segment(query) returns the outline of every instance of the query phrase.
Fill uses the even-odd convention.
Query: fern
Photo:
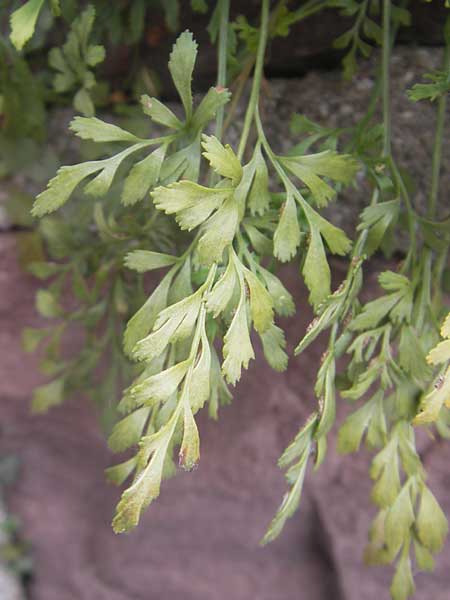
[[[232,400],[229,386],[235,386],[256,355],[254,345],[258,342],[270,367],[282,372],[288,365],[285,335],[277,319],[296,313],[292,297],[276,273],[280,263],[295,261],[315,316],[305,332],[300,332],[295,355],[300,356],[319,335],[326,345],[314,386],[317,407],[278,460],[287,480],[287,492],[263,539],[264,544],[277,537],[299,506],[309,466],[317,470],[326,458],[328,435],[335,426],[338,401],[348,401],[354,407],[338,431],[338,450],[345,454],[358,451],[364,443],[374,454],[369,475],[373,481],[372,500],[379,510],[370,530],[365,559],[369,564],[395,564],[391,593],[394,600],[401,600],[414,594],[414,568],[430,570],[447,534],[447,520],[426,480],[426,471],[415,445],[416,427],[435,427],[440,436],[449,437],[450,333],[449,316],[438,329],[448,309],[441,290],[450,246],[450,224],[438,211],[439,178],[450,65],[449,20],[444,28],[445,54],[442,67],[427,76],[431,83],[415,85],[409,93],[411,100],[436,100],[437,114],[431,181],[426,214],[421,214],[393,151],[389,86],[390,53],[397,29],[410,23],[409,11],[390,2],[312,0],[294,11],[283,1],[270,10],[270,1],[262,0],[260,25],[251,24],[242,16],[230,22],[228,0],[213,2],[191,2],[194,10],[211,13],[209,36],[218,42],[218,82],[198,101],[191,82],[199,50],[190,31],[181,34],[172,48],[168,68],[180,101],[180,113],[149,94],[141,95],[140,120],[152,126],[152,134],[94,117],[96,80],[92,69],[105,58],[91,6],[72,20],[61,10],[71,25],[64,46],[50,50],[50,66],[55,70],[54,93],[69,94],[79,115],[71,121],[70,130],[91,147],[91,159],[61,167],[32,206],[51,259],[32,262],[30,270],[48,284],[37,292],[36,309],[51,323],[48,328],[24,331],[24,347],[30,352],[45,343],[43,368],[51,380],[34,391],[33,407],[38,413],[60,404],[76,389],[93,390],[95,398],[122,396],[104,417],[112,451],[133,453],[107,471],[108,480],[125,487],[112,524],[116,533],[137,527],[142,513],[159,495],[162,482],[180,467],[190,471],[200,462],[200,436],[195,418],[201,409],[217,419],[220,406]],[[300,113],[291,120],[292,148],[282,153],[275,150],[268,134],[262,90],[265,55],[271,38],[288,35],[292,24],[326,8],[341,11],[354,22],[334,44],[344,51],[344,77],[353,77],[358,56],[367,57],[375,44],[382,48],[379,75],[367,113],[354,127],[342,129],[315,123]],[[372,190],[352,237],[324,215],[328,204],[340,201],[341,191],[363,179]],[[391,239],[401,232],[409,242],[400,268],[379,273],[379,295],[364,301],[364,270],[373,254],[391,248]],[[45,2],[31,0],[11,15],[12,43],[25,51]],[[226,144],[225,134],[251,72],[253,78],[237,145]],[[82,324],[88,341],[75,356],[65,354],[63,341],[73,323]],[[129,9],[131,44],[140,40],[146,5],[136,0]],[[346,278],[333,290],[329,255],[337,255],[348,264]],[[177,1],[164,6],[170,27],[175,28],[179,17]],[[241,76],[234,98],[226,87],[234,72]],[[69,311],[63,299],[68,286],[77,301]],[[49,5],[57,16],[59,3]]]

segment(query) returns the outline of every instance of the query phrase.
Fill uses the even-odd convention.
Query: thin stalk
[[[434,290],[433,295],[432,304],[434,308],[439,306],[442,300],[443,293],[442,288],[442,282],[444,274],[446,268],[449,255],[449,248],[447,247],[437,256],[435,267],[433,271],[433,286]]]
[[[245,149],[258,102],[262,76],[265,52],[268,34],[269,10],[269,0],[262,0],[261,19],[260,35],[259,40],[251,94],[245,117],[244,124],[238,151],[238,157],[241,161]]]
[[[380,76],[378,76],[369,100],[368,107],[365,115],[355,128],[358,130],[363,132],[370,122],[376,110],[381,92],[382,92],[382,82],[383,78],[381,74],[383,71],[383,65],[380,65]],[[390,45],[389,52],[391,52],[395,41],[399,25],[394,23],[390,23]],[[389,61],[386,61],[388,65],[389,67]],[[387,107],[389,109],[389,101]],[[389,129],[389,136],[390,134],[390,127]]]
[[[386,160],[393,176],[394,181],[399,192],[406,206],[407,213],[408,227],[410,238],[410,247],[406,258],[403,265],[402,273],[408,270],[415,254],[416,244],[416,224],[413,206],[409,194],[399,170],[392,156],[391,139],[391,118],[390,95],[390,62],[393,43],[393,29],[391,26],[391,0],[383,0],[383,18],[382,22],[383,30],[381,77],[383,120],[383,156]]]
[[[218,69],[217,86],[222,88],[226,87],[227,79],[227,52],[229,12],[230,4],[230,0],[221,0],[221,9],[219,31],[218,62]],[[224,112],[224,106],[221,106],[217,112],[216,119],[216,137],[220,140],[223,132]]]
[[[391,156],[391,129],[390,106],[390,66],[391,44],[391,37],[390,33],[391,27],[391,0],[383,0],[383,33],[382,56],[382,90],[384,137],[383,140],[383,152],[384,156]]]
[[[224,126],[224,132],[227,130],[231,123],[235,113],[239,100],[241,97],[250,74],[255,62],[255,55],[250,55],[245,62],[242,70],[235,80],[237,86],[236,90],[233,94],[233,97]],[[327,0],[311,0],[292,14],[291,24],[297,23],[326,8],[327,4]],[[277,17],[279,12],[286,4],[286,0],[281,0],[278,4],[272,11],[269,19],[268,30],[268,36],[270,37],[277,23]]]
[[[416,218],[412,202],[402,176],[392,156],[390,156],[388,162],[391,169],[394,181],[405,204],[407,211],[408,230],[410,239],[409,249],[401,270],[402,273],[407,272],[415,256],[416,252],[417,239],[416,232]]]
[[[436,129],[433,152],[432,163],[432,175],[430,193],[428,204],[428,218],[433,219],[436,214],[437,205],[439,190],[439,183],[442,158],[442,150],[444,129],[447,101],[447,94],[443,94],[438,98],[438,103],[436,123]],[[447,74],[450,70],[450,46],[446,45],[445,49],[443,69]]]
[[[224,132],[227,130],[231,123],[235,113],[238,104],[244,90],[250,74],[253,68],[254,64],[254,56],[251,56],[244,65],[243,69],[234,82],[238,84],[235,92],[233,92],[233,96],[229,111],[224,126]]]
[[[429,196],[428,200],[427,215],[429,219],[434,219],[436,215],[439,192],[439,185],[442,156],[442,150],[446,109],[447,101],[446,94],[443,94],[438,101],[436,124],[432,161],[432,176]],[[417,328],[419,332],[424,325],[426,312],[429,308],[431,303],[431,279],[430,275],[432,268],[432,249],[426,248],[424,252],[423,261],[421,295],[417,320]],[[447,44],[445,48],[443,70],[448,73],[450,69],[450,46]]]

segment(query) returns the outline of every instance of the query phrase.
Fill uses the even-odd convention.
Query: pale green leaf
[[[13,44],[17,50],[21,50],[26,43],[32,36],[35,30],[36,22],[45,0],[29,0],[24,5],[14,11],[11,15],[10,21],[11,27],[11,32],[10,37]]]
[[[400,484],[397,445],[393,439],[377,455],[373,460],[370,471],[370,476],[376,481],[373,487],[371,497],[374,503],[382,508],[388,508],[393,504],[400,491]]]
[[[374,407],[373,414],[368,427],[366,438],[366,444],[369,449],[374,449],[379,448],[385,445],[387,437],[387,428],[386,417],[383,402],[384,395],[382,389],[373,397]],[[405,471],[408,472],[408,471],[405,466]]]
[[[114,466],[110,467],[105,470],[105,476],[107,481],[116,485],[122,485],[124,482],[131,474],[135,468],[136,464],[136,457],[132,457],[132,458],[124,462]]]
[[[379,478],[375,483],[372,490],[371,497],[372,501],[378,506],[385,508],[389,507],[394,501],[400,490],[400,482],[398,472],[398,465],[396,460],[393,464],[385,465]]]
[[[292,196],[288,195],[286,202],[282,210],[281,216],[276,230],[274,236],[274,255],[283,262],[289,261],[295,255],[301,239],[299,226],[297,218],[297,213],[296,204]]]
[[[372,522],[369,531],[369,542],[364,551],[364,562],[368,565],[375,565],[386,564],[392,561],[394,557],[392,556],[390,551],[386,547],[385,542],[384,527],[386,514],[387,510],[380,510]]]
[[[440,332],[442,337],[446,338],[450,338],[450,312],[445,319],[441,328]]]
[[[124,351],[129,357],[137,342],[145,337],[153,327],[156,320],[157,315],[166,307],[167,303],[168,292],[175,273],[172,269],[162,280],[144,304],[134,315],[128,322],[124,334]]]
[[[431,364],[436,365],[443,363],[445,363],[450,360],[450,339],[439,342],[430,352],[427,357],[427,361]]]
[[[226,88],[211,87],[194,113],[191,123],[192,128],[200,130],[206,126],[208,122],[212,120],[216,114],[218,109],[226,104],[229,100],[231,96],[230,92]]]
[[[143,95],[141,98],[141,104],[144,113],[151,117],[153,121],[169,128],[177,130],[181,129],[182,125],[181,121],[176,116],[173,112],[156,98],[151,98],[147,95]]]
[[[390,588],[392,600],[406,600],[415,593],[415,588],[411,566],[411,561],[408,554],[403,551],[401,557],[397,565],[396,571]]]
[[[411,283],[407,276],[391,271],[384,271],[379,275],[378,280],[382,288],[387,291],[406,291],[410,287]]]
[[[284,497],[281,505],[278,510],[276,515],[272,521],[262,541],[262,544],[266,544],[276,538],[281,532],[288,518],[292,517],[299,505],[301,498],[303,485],[308,459],[307,453],[305,452],[299,462],[297,478],[292,488]]]
[[[110,188],[117,171],[119,167],[125,159],[132,154],[148,146],[148,142],[140,142],[142,143],[135,144],[112,157],[101,161],[94,161],[94,164],[97,163],[101,165],[101,170],[99,174],[87,184],[84,190],[87,194],[98,197],[106,194]]]
[[[193,271],[190,253],[184,261],[182,266],[175,278],[171,287],[169,295],[169,304],[173,304],[189,296],[193,293],[192,278]]]
[[[81,113],[86,117],[92,117],[95,113],[95,107],[90,94],[87,88],[83,87],[75,95],[73,101],[73,105],[76,111]]]
[[[147,444],[147,452],[153,454],[147,465],[138,475],[131,486],[123,493],[116,510],[116,514],[113,521],[113,528],[116,533],[121,533],[135,527],[138,523],[142,510],[148,506],[159,494],[164,465],[168,448],[178,421],[178,413],[175,413],[168,423],[156,434],[155,434],[143,442]]]
[[[166,308],[159,313],[155,323],[153,332],[143,339],[138,342],[132,352],[133,357],[139,360],[145,360],[149,361],[158,356],[162,353],[169,343],[183,339],[189,336],[197,318],[202,300],[202,289],[200,288],[194,294]]]
[[[211,166],[217,173],[226,178],[231,179],[233,183],[237,183],[242,178],[242,168],[240,163],[230,145],[223,146],[219,140],[214,136],[208,136],[204,134],[202,136],[202,146],[204,150],[203,155],[209,162]]]
[[[306,453],[308,453],[317,426],[318,418],[318,413],[313,413],[307,420],[303,427],[297,434],[294,439],[284,451],[278,462],[279,468],[287,468],[293,461],[298,460]]]
[[[137,143],[143,140],[113,124],[105,122],[97,118],[93,117],[89,118],[85,117],[75,117],[70,123],[69,127],[79,138],[86,140],[92,140],[99,143],[114,142]]]
[[[224,311],[231,299],[237,282],[237,277],[233,261],[229,260],[226,269],[209,294],[208,293],[206,304],[207,310],[212,313],[215,319],[221,312]]]
[[[49,66],[50,66],[54,69],[59,71],[63,73],[67,72],[68,65],[66,63],[64,55],[61,49],[62,48],[54,47],[50,51],[48,57]]]
[[[348,155],[341,155],[331,150],[327,150],[320,153],[295,157],[281,157],[282,164],[304,183],[310,190],[318,206],[323,206],[327,204],[336,193],[328,184],[321,180],[319,176],[323,176],[342,183],[350,183],[354,177],[358,168],[357,162]]]
[[[186,397],[183,403],[183,435],[182,442],[179,454],[179,463],[185,470],[193,470],[198,464],[200,456],[200,442],[198,430],[190,405]]]
[[[132,395],[132,390],[138,387],[140,383],[144,382],[153,376],[159,374],[164,370],[167,358],[167,353],[163,352],[162,354],[146,364],[141,372],[129,387],[125,389],[121,399],[117,406],[118,413],[127,414],[148,400],[147,394],[142,394],[142,398],[139,398],[137,394]],[[152,402],[148,401],[148,405],[151,406]]]
[[[428,549],[426,548],[415,539],[414,541],[414,545],[416,561],[418,568],[423,571],[433,571],[435,567],[435,563],[432,555]]]
[[[184,179],[196,181],[199,177],[201,153],[200,152],[200,141],[198,136],[193,143],[172,154],[165,159],[161,168],[160,176],[160,180],[165,186],[181,179]]]
[[[362,397],[369,389],[372,384],[376,381],[379,376],[379,365],[375,362],[366,370],[359,374],[353,382],[351,387],[341,392],[342,397],[352,400],[356,400]]]
[[[420,542],[433,553],[439,552],[443,547],[448,531],[448,525],[446,517],[436,499],[428,487],[424,486],[421,496],[419,511],[416,520],[416,526]]]
[[[113,452],[121,452],[137,444],[141,437],[150,412],[149,408],[144,407],[133,412],[121,420],[115,425],[111,434],[108,440],[108,445]]]
[[[197,252],[199,260],[201,264],[208,265],[222,260],[223,252],[233,241],[239,221],[238,208],[234,198],[230,196],[219,209],[205,224],[205,231],[199,240],[197,247]]]
[[[54,262],[34,261],[27,265],[27,270],[34,276],[41,280],[44,280],[58,273],[61,269],[61,265]]]
[[[409,535],[410,530],[415,518],[412,504],[409,484],[407,482],[402,489],[392,505],[387,511],[385,523],[385,540],[387,545],[393,552],[397,552]]]
[[[235,385],[240,378],[242,367],[247,368],[250,360],[254,358],[254,354],[250,338],[244,297],[241,294],[241,299],[238,306],[230,326],[224,338],[223,354],[225,359],[222,366],[222,370],[228,383]]]
[[[28,327],[25,327],[22,331],[22,346],[25,352],[30,353],[35,351],[43,339],[49,334],[49,330],[44,328],[40,329],[36,329]]]
[[[142,404],[149,406],[167,401],[177,390],[184,378],[188,369],[191,364],[191,360],[186,360],[144,379],[135,385],[132,385],[128,393],[130,400],[127,405],[134,404],[134,406],[138,406]]]
[[[271,239],[265,235],[258,229],[252,225],[248,224],[244,220],[243,225],[251,243],[257,254],[261,256],[269,256],[273,255],[273,243]]]
[[[247,268],[244,273],[244,277],[248,285],[250,296],[250,308],[254,326],[257,332],[260,334],[264,333],[273,323],[274,314],[273,313],[273,304],[272,297],[256,275],[249,270]]]
[[[92,161],[72,166],[64,166],[59,169],[56,176],[50,180],[47,189],[38,195],[32,209],[33,216],[40,217],[55,210],[64,204],[69,198],[80,182],[90,175],[102,169],[102,161]]]
[[[431,373],[426,361],[419,337],[413,328],[409,326],[402,326],[399,345],[399,364],[411,377],[420,387],[424,381],[429,381]]]
[[[380,322],[387,316],[392,309],[399,301],[401,297],[399,294],[391,294],[387,296],[383,296],[364,305],[363,309],[350,324],[349,327],[352,331],[358,331],[365,330],[377,327]]]
[[[373,403],[369,401],[364,404],[357,410],[352,413],[348,416],[339,430],[337,448],[340,453],[346,454],[358,451],[364,434],[369,424],[373,414],[374,407]]]
[[[126,255],[124,262],[125,266],[138,272],[144,272],[153,270],[173,265],[178,261],[178,257],[171,255],[145,250],[134,250]]]
[[[262,341],[264,356],[271,367],[275,370],[281,372],[286,370],[288,362],[288,354],[285,352],[286,342],[283,330],[272,323],[267,330],[260,334],[261,341]]]
[[[321,237],[316,229],[312,229],[308,249],[302,271],[306,285],[310,291],[309,299],[311,304],[316,307],[331,293],[330,287],[331,279],[330,271],[327,260]]]
[[[64,397],[64,390],[65,380],[62,378],[58,378],[45,385],[42,385],[36,388],[33,393],[31,408],[34,413],[45,413],[50,408],[62,404]]]
[[[247,164],[243,166],[239,182],[236,186],[234,193],[234,196],[237,202],[242,216],[245,214],[245,209],[247,201],[248,196],[250,192],[253,180],[255,175],[256,165],[254,158]]]
[[[303,181],[310,190],[317,206],[322,207],[326,206],[328,203],[334,196],[336,192],[325,182],[307,167],[290,160],[285,160],[284,163],[287,168],[302,181]]]
[[[336,414],[336,396],[335,373],[335,361],[332,353],[328,353],[326,357],[323,361],[319,371],[315,388],[315,392],[319,399],[319,418],[315,434],[316,440],[326,436],[333,426],[335,422]]]
[[[400,204],[400,199],[396,199],[371,205],[365,208],[361,214],[361,222],[356,229],[360,230],[369,229],[368,235],[365,247],[366,252],[370,256],[380,245],[386,233],[387,229],[393,225],[397,220],[399,214]]]
[[[36,295],[36,308],[40,315],[50,319],[52,318],[56,318],[62,315],[62,309],[60,305],[54,295],[50,290],[40,289]]]
[[[355,176],[358,169],[358,162],[351,156],[347,154],[340,154],[331,150],[327,150],[319,153],[301,156],[297,159],[299,163],[308,167],[318,175],[323,176],[342,183],[347,184],[351,183]]]
[[[261,152],[260,146],[258,145],[255,151],[253,159],[255,166],[255,173],[248,197],[248,206],[251,214],[263,214],[269,209],[271,198],[269,190],[269,177],[267,167]]]
[[[100,172],[85,188],[86,193],[94,195],[101,195],[107,192],[118,168],[124,159],[134,152],[148,145],[147,141],[134,145],[126,149],[115,156],[107,159],[95,161],[91,161],[71,166],[64,166],[59,169],[56,176],[50,181],[46,190],[39,194],[33,206],[32,212],[33,216],[39,217],[55,210],[64,204],[69,198],[77,186],[86,178],[95,173]]]
[[[197,45],[194,40],[191,32],[185,30],[178,38],[170,55],[169,68],[173,81],[182,101],[186,114],[188,121],[192,114],[192,94],[191,87],[192,75],[197,53]]]
[[[329,249],[333,254],[344,255],[351,249],[351,242],[343,230],[334,226],[322,217],[310,207],[307,203],[303,201],[302,205],[309,223],[311,230],[317,228],[328,245]]]
[[[434,423],[438,420],[441,409],[445,403],[448,407],[450,403],[450,366],[446,372],[443,378],[432,390],[432,391],[423,398],[420,404],[420,409],[413,421],[413,425],[426,425],[430,423]]]
[[[151,194],[156,208],[163,211],[167,214],[176,214],[176,219],[181,228],[190,230],[207,220],[213,211],[219,208],[230,195],[230,189],[224,189],[208,188],[190,181],[181,181],[171,184],[166,187],[159,187]]]
[[[93,67],[100,63],[104,61],[106,55],[105,48],[101,45],[90,45],[87,49],[85,55],[85,60],[87,65]]]
[[[293,298],[277,276],[273,274],[269,271],[258,265],[258,270],[262,277],[272,298],[274,309],[277,314],[281,316],[292,316],[295,312],[295,306]]]
[[[131,205],[145,198],[147,194],[158,182],[162,165],[166,154],[167,145],[162,145],[145,158],[134,165],[129,174],[125,179],[122,193],[121,200],[124,205]]]
[[[204,404],[208,399],[211,391],[211,370],[212,358],[210,345],[206,333],[204,326],[201,334],[202,350],[193,371],[188,392],[190,405],[194,415]]]
[[[222,374],[219,359],[213,345],[211,348],[211,361],[210,384],[210,395],[208,407],[209,416],[217,421],[219,405],[227,405],[231,403],[232,395],[230,392]]]
[[[204,285],[198,289],[198,290],[188,297],[182,299],[176,303],[169,306],[160,312],[155,323],[155,330],[159,328],[169,321],[173,319],[177,320],[181,317],[183,320],[192,310],[197,313],[202,301],[204,288]]]

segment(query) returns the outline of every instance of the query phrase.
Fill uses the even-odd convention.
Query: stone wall
[[[180,474],[164,484],[161,496],[145,514],[138,529],[128,535],[114,536],[109,524],[120,492],[104,482],[103,469],[114,462],[98,427],[93,408],[81,398],[40,416],[29,415],[30,392],[38,380],[35,358],[22,355],[19,340],[21,327],[40,324],[32,306],[37,284],[17,267],[15,234],[0,235],[0,338],[1,342],[0,381],[1,423],[0,452],[18,455],[22,463],[22,474],[8,496],[10,510],[22,520],[24,534],[32,545],[35,569],[29,592],[30,600],[248,600],[377,600],[388,598],[389,568],[368,568],[361,562],[369,524],[375,512],[369,500],[368,452],[345,458],[335,453],[335,433],[331,437],[327,460],[317,473],[308,472],[303,503],[279,539],[263,549],[258,544],[284,493],[285,485],[276,459],[315,406],[312,386],[322,351],[320,341],[299,359],[291,359],[288,371],[280,375],[271,371],[259,354],[236,389],[233,404],[221,410],[219,422],[210,421],[204,413],[199,418],[202,457],[197,472]],[[450,511],[450,446],[419,433],[419,449],[430,474],[429,485],[449,515]],[[417,574],[417,600],[447,600],[450,557],[447,545],[438,559],[435,574]],[[286,268],[281,275],[296,299],[298,310],[295,318],[285,321],[290,354],[311,317],[295,268]],[[368,280],[370,289],[375,288],[376,263]],[[342,421],[347,408],[340,401],[337,421]],[[338,277],[345,272],[340,262],[333,264]],[[1,595],[2,600],[13,600],[11,596]]]

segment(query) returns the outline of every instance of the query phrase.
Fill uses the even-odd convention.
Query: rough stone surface
[[[368,456],[338,457],[332,437],[326,464],[315,475],[308,473],[303,504],[280,538],[264,549],[257,545],[284,492],[284,483],[275,460],[315,405],[311,388],[322,350],[320,341],[300,359],[293,359],[286,374],[273,374],[259,355],[237,388],[232,406],[222,409],[218,424],[201,415],[199,422],[202,441],[202,457],[198,471],[180,474],[164,484],[160,499],[147,511],[139,528],[129,535],[115,536],[109,526],[118,492],[103,481],[103,469],[113,462],[98,428],[92,409],[82,398],[39,417],[29,415],[29,393],[38,380],[34,358],[22,355],[18,339],[22,327],[40,322],[32,310],[36,283],[22,272],[16,262],[14,234],[0,235],[0,327],[1,335],[0,386],[1,420],[0,453],[16,453],[22,461],[22,476],[9,493],[9,509],[22,519],[24,533],[33,546],[35,571],[29,594],[30,600],[229,600],[377,600],[388,598],[389,568],[365,568],[361,557],[373,508],[369,505]],[[449,446],[427,439],[421,441],[424,458],[430,471],[430,484],[446,511],[450,511]],[[437,573],[417,576],[418,600],[447,600],[450,566],[447,546],[439,557]],[[288,331],[290,351],[311,317],[295,269],[286,269],[282,276],[295,296],[299,310],[296,317],[284,323]],[[334,263],[334,271],[339,273],[340,263]]]

